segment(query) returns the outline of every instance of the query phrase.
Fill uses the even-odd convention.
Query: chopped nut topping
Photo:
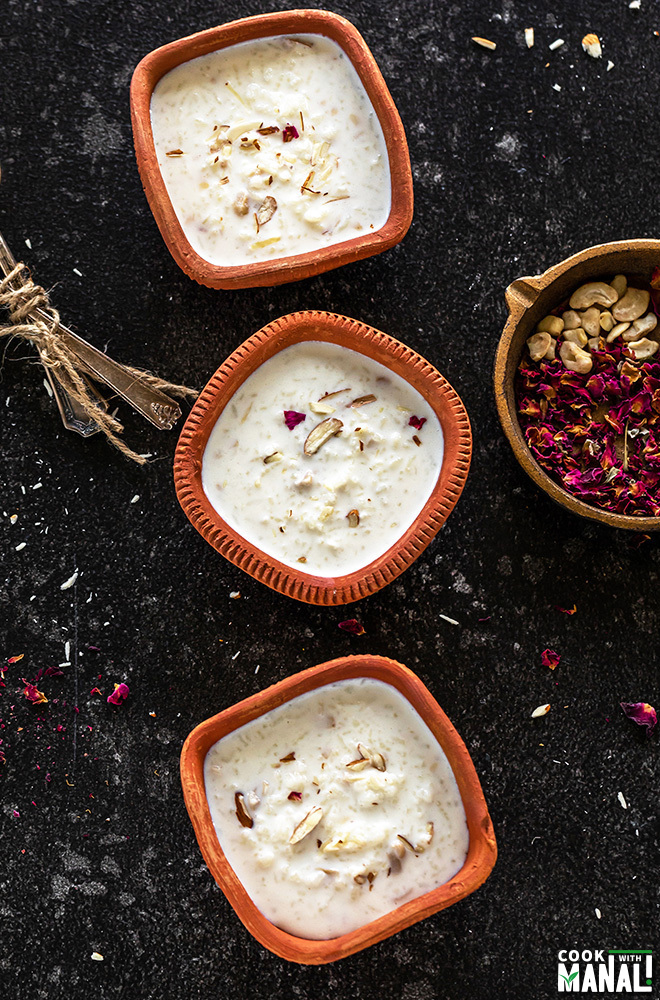
[[[184,154],[183,150],[177,148],[177,149],[172,150],[168,151],[165,155],[169,157],[176,157],[184,155]]]
[[[360,521],[359,513],[356,509],[352,509],[347,515],[348,522],[350,528],[355,528],[359,525]]]
[[[266,126],[256,130],[259,135],[265,136],[273,134],[278,132],[281,130],[276,126]]]
[[[364,757],[368,759],[371,766],[380,771],[386,771],[386,764],[384,756],[382,754],[375,752],[363,744],[359,743],[357,748],[359,753]]]
[[[310,171],[302,185],[300,190],[302,195],[306,192],[313,194],[320,194],[320,191],[314,190],[309,186],[314,178],[315,170]]]
[[[353,408],[356,408],[369,403],[376,401],[376,396],[372,394],[368,394],[357,398],[348,405]]]
[[[280,758],[280,763],[287,763],[292,761],[295,760],[295,752],[291,752],[282,758]]]
[[[492,51],[496,49],[496,43],[493,42],[485,38],[477,36],[473,36],[472,40],[481,47],[488,49]]]
[[[282,452],[276,451],[267,456],[263,460],[264,464],[269,464],[280,461],[284,457]]]
[[[240,824],[244,827],[251,828],[253,827],[253,820],[249,812],[245,803],[244,795],[239,792],[235,792],[235,800],[236,814]]]
[[[336,418],[331,417],[323,421],[314,428],[312,430],[305,441],[304,446],[304,453],[308,455],[312,455],[316,453],[323,444],[332,437],[340,433],[343,427],[343,422]]]
[[[421,446],[421,442],[420,438],[416,435],[413,435],[412,439],[416,446]]]
[[[417,853],[415,848],[409,840],[402,835],[398,834],[397,838],[406,850],[412,853]]]
[[[271,220],[277,209],[277,204],[276,199],[269,195],[267,195],[255,214],[258,226],[261,227]]]
[[[289,840],[289,844],[295,844],[299,842],[317,827],[323,816],[323,809],[319,806],[314,806],[307,814],[299,824],[295,828]]]
[[[309,406],[313,413],[319,414],[323,414],[327,415],[335,412],[335,407],[325,403],[317,402],[312,402]]]
[[[349,391],[350,387],[326,393],[321,397],[319,398],[319,402],[328,399],[344,392]]]
[[[246,215],[249,209],[248,204],[248,198],[245,193],[237,194],[234,204],[234,210],[237,215],[242,216]]]

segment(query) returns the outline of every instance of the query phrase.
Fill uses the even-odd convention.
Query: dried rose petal
[[[58,666],[49,666],[44,670],[44,675],[50,677],[60,677],[64,675],[64,671]]]
[[[305,413],[292,410],[284,410],[284,420],[289,430],[293,430],[300,423],[305,421],[306,417]]]
[[[297,129],[294,125],[288,123],[285,127],[282,132],[283,142],[286,143],[298,138],[299,138],[299,133]]]
[[[657,723],[657,714],[655,708],[647,703],[620,703],[621,708],[626,716],[639,725],[647,727],[647,737],[651,735]]]
[[[302,801],[302,793],[297,791],[291,791],[288,796],[288,799],[294,801]]]
[[[541,657],[542,665],[546,666],[553,670],[554,670],[560,661],[561,655],[548,648],[542,652]]]
[[[48,702],[48,700],[44,693],[38,689],[35,685],[23,678],[22,677],[22,682],[25,686],[23,694],[32,704],[39,704]]]
[[[365,630],[361,624],[355,619],[350,619],[339,623],[338,627],[343,630],[359,636],[365,634]]]
[[[420,418],[416,416],[411,416],[409,422],[409,426],[411,426],[418,430],[422,429],[424,424],[427,422],[427,418]]]
[[[98,687],[94,687],[90,692],[90,696],[98,695],[102,697],[102,693]]]
[[[18,655],[12,656],[8,658],[7,663],[10,664],[14,664],[18,662],[23,659],[25,654],[20,654]]]
[[[129,693],[129,687],[124,683],[115,683],[113,692],[106,699],[108,703],[115,705],[121,704],[127,697]]]
[[[570,616],[575,615],[577,611],[577,607],[575,604],[570,608],[565,608],[561,606],[557,605],[554,606],[556,610],[562,613],[566,614]]]

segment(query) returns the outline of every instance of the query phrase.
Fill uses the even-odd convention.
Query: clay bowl
[[[420,356],[395,339],[356,320],[324,312],[302,311],[274,320],[243,343],[217,370],[195,403],[180,436],[174,460],[174,478],[178,499],[190,522],[217,551],[241,569],[276,591],[304,602],[319,605],[339,605],[356,601],[381,589],[404,571],[428,546],[457,503],[466,480],[470,463],[472,439],[469,420],[460,398],[443,376]],[[203,491],[201,477],[203,453],[214,424],[236,390],[262,363],[291,344],[309,340],[328,341],[364,354],[391,369],[419,391],[434,410],[442,426],[444,438],[444,457],[438,480],[422,511],[394,546],[368,566],[341,577],[320,577],[292,568],[254,547],[220,517]]]
[[[427,688],[413,672],[395,661],[381,656],[361,655],[335,659],[292,676],[221,712],[197,726],[185,741],[181,756],[181,777],[185,802],[204,859],[211,873],[246,928],[264,946],[282,958],[304,964],[324,964],[353,954],[461,900],[476,890],[489,876],[497,857],[496,839],[480,783],[465,745],[447,717]],[[392,685],[409,701],[428,726],[445,752],[454,773],[466,813],[469,832],[469,846],[466,861],[458,873],[446,883],[350,933],[328,940],[310,940],[291,935],[272,924],[253,903],[226,858],[216,836],[205,793],[204,762],[207,752],[217,740],[250,721],[302,694],[336,681],[356,677],[371,677]]]
[[[534,331],[536,324],[583,283],[594,280],[610,280],[617,273],[625,274],[634,286],[635,280],[648,283],[654,267],[660,265],[660,240],[639,239],[608,243],[588,248],[570,257],[539,275],[516,279],[507,289],[505,294],[509,315],[497,349],[494,372],[494,386],[499,418],[517,460],[531,479],[556,502],[576,514],[618,528],[643,532],[660,530],[660,518],[624,515],[610,512],[585,503],[562,488],[537,463],[527,445],[518,420],[514,388],[515,375],[528,338]]]
[[[227,289],[275,285],[302,279],[384,251],[400,242],[410,226],[413,210],[413,188],[407,143],[401,119],[376,62],[364,39],[350,22],[336,14],[321,10],[293,10],[249,17],[197,33],[154,50],[141,61],[134,72],[131,85],[131,115],[136,156],[142,183],[151,209],[167,246],[177,263],[188,276],[205,286]],[[362,82],[379,119],[386,142],[391,174],[391,209],[389,217],[380,229],[341,243],[302,254],[237,266],[220,266],[212,264],[197,254],[185,236],[174,211],[157,162],[150,119],[150,103],[153,89],[164,74],[179,64],[222,48],[255,39],[296,33],[320,34],[336,42],[350,59]]]

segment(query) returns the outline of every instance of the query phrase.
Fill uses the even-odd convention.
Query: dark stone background
[[[199,387],[238,344],[270,319],[302,307],[329,309],[359,318],[397,336],[435,363],[464,397],[475,432],[474,461],[464,496],[437,540],[398,582],[353,608],[368,632],[360,639],[337,630],[345,610],[309,608],[271,592],[221,560],[189,525],[175,500],[170,473],[176,434],[162,435],[122,408],[128,442],[156,457],[144,470],[122,459],[97,437],[88,442],[63,431],[30,349],[14,344],[6,350],[0,388],[3,575],[1,606],[2,656],[26,654],[7,674],[2,696],[3,751],[0,992],[8,998],[309,998],[542,998],[556,995],[556,952],[563,947],[642,948],[658,944],[658,744],[621,715],[620,700],[660,701],[657,659],[659,550],[655,539],[635,549],[629,535],[580,521],[552,505],[519,470],[496,419],[490,380],[494,349],[505,318],[503,289],[517,274],[534,273],[589,244],[625,237],[659,236],[657,137],[660,11],[656,0],[630,11],[627,0],[494,1],[364,0],[334,5],[362,30],[385,75],[406,126],[415,178],[416,212],[411,232],[394,251],[296,285],[227,293],[200,288],[180,272],[163,245],[142,192],[131,146],[128,89],[133,66],[152,48],[200,28],[286,4],[187,0],[4,0],[0,33],[0,227],[17,254],[26,258],[68,322],[116,357]],[[395,656],[420,674],[462,733],[481,778],[499,840],[500,858],[490,881],[468,900],[357,956],[325,968],[296,968],[265,952],[241,926],[203,864],[183,806],[177,759],[185,735],[203,718],[285,676],[334,656],[366,650]],[[73,666],[42,682],[50,703],[33,708],[21,696],[20,678],[62,661],[69,639]],[[131,698],[116,710],[88,692],[124,679]],[[590,29],[601,35],[606,57],[597,63],[582,52],[579,39]],[[541,666],[540,652],[548,645],[562,653],[555,673]],[[495,54],[471,44],[474,33],[497,40]],[[522,29],[535,25],[537,47],[525,49]],[[532,721],[531,710],[549,700],[550,715]],[[76,566],[81,573],[74,589],[59,590]],[[560,35],[568,44],[552,53],[547,45]],[[573,618],[553,609],[577,603]]]

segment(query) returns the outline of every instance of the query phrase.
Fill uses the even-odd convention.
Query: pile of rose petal
[[[607,344],[601,339],[601,349],[592,352],[594,366],[589,374],[570,372],[560,360],[533,362],[528,356],[523,358],[517,375],[516,392],[520,423],[530,450],[541,467],[566,490],[584,502],[619,514],[660,517],[660,361],[635,362],[624,343]]]

